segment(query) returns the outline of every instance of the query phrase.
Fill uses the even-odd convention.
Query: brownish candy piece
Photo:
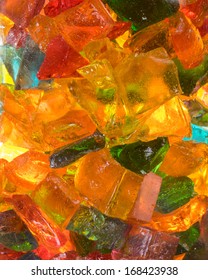
[[[126,242],[123,250],[124,254],[124,257],[126,253],[127,258],[131,259],[144,260],[169,260],[173,259],[174,255],[175,255],[179,239],[178,237],[169,234],[139,226],[134,233],[130,232],[130,236]]]

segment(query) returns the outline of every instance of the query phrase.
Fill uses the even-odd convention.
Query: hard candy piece
[[[174,177],[168,176],[164,178],[163,177],[162,185],[160,189],[160,193],[159,193],[157,201],[156,206],[157,211],[164,213],[168,213],[180,207],[186,203],[195,195],[194,190],[194,183],[190,178],[183,176],[185,177]]]
[[[149,26],[137,32],[133,35],[125,42],[124,47],[129,47],[133,52],[138,53],[145,53],[154,49],[162,47],[166,50],[169,55],[174,56],[174,52],[169,32],[169,25],[168,21],[164,20],[162,21],[157,23]]]
[[[177,12],[179,8],[179,4],[177,0],[170,1],[168,0],[160,0],[156,2],[153,0],[148,0],[148,3],[141,0],[136,0],[132,1],[126,0],[106,0],[107,4],[123,19],[130,20],[133,24],[133,30],[139,30],[162,20],[173,15]]]
[[[88,115],[86,111],[82,110],[75,110],[71,109],[69,112],[62,117],[56,120],[48,122],[44,124],[44,140],[51,148],[53,150],[75,142],[84,138],[88,137],[94,133],[97,128]]]
[[[208,163],[204,164],[197,169],[193,173],[189,175],[189,178],[193,181],[195,186],[194,187],[195,191],[200,195],[206,195],[207,197],[208,192],[208,188],[207,190],[208,184]]]
[[[206,18],[208,9],[207,8],[207,0],[196,0],[198,1],[193,1],[189,3],[187,3],[181,7],[181,11],[188,17],[189,17],[195,26],[200,27],[202,24],[204,19]]]
[[[105,139],[103,135],[97,130],[93,133],[93,134],[78,141],[69,145],[67,145],[56,150],[51,154],[49,159],[51,168],[57,168],[64,167],[72,163],[83,156],[91,152],[100,150],[101,149],[105,147]]]
[[[32,200],[28,195],[14,195],[10,198],[8,200],[14,208],[15,211],[25,223],[34,236],[37,240],[39,244],[43,244],[45,247],[49,248],[51,252],[53,251],[57,252],[67,244],[67,238],[65,234],[61,231],[59,227],[52,222],[40,209]]]
[[[203,163],[206,158],[207,148],[205,144],[202,144],[190,142],[185,141],[187,142],[180,142],[172,144],[165,157],[159,169],[161,171],[167,174],[167,175],[176,177],[181,176],[186,176],[192,173],[203,164]]]
[[[0,20],[1,24],[0,31],[0,36],[2,43],[6,43],[6,38],[10,29],[11,29],[14,24],[9,18],[4,15],[5,14],[0,13]]]
[[[61,36],[57,36],[51,40],[48,46],[46,51],[46,55],[42,64],[41,65],[39,70],[37,74],[37,77],[41,80],[53,78],[69,77],[75,73],[77,69],[83,66],[88,64],[88,61],[82,57],[79,53],[68,44],[66,42]]]
[[[151,220],[156,203],[160,189],[162,181],[161,177],[151,172],[146,175],[145,175],[143,180],[135,202],[131,211],[129,215],[129,219],[134,219],[138,221],[138,220],[147,221],[147,222]]]
[[[45,180],[40,183],[31,194],[31,197],[36,204],[57,224],[61,227],[64,227],[64,224],[68,222],[78,208],[81,198],[80,199],[77,193],[77,200],[73,200],[73,196],[72,192],[76,193],[76,190],[74,189],[74,185],[70,186],[67,182],[60,177],[53,173],[49,173],[45,179]],[[68,190],[68,189],[70,189],[70,194]]]
[[[64,0],[52,0],[44,7],[44,11],[47,16],[54,17],[61,13],[62,12],[68,9],[72,8],[77,5],[84,1],[82,0],[68,0],[70,1]]]
[[[25,29],[19,27],[15,25],[9,30],[6,40],[8,42],[6,43],[16,48],[20,48],[25,47],[28,34]]]
[[[37,87],[39,83],[39,79],[36,76],[39,69],[42,63],[44,58],[44,54],[42,53],[38,47],[30,37],[28,36],[27,38],[26,45],[23,51],[21,63],[15,84],[15,88],[19,90],[20,89],[25,89]]]
[[[88,154],[82,159],[75,175],[75,186],[81,195],[85,196],[92,204],[102,212],[110,216],[122,219],[124,220],[127,219],[129,213],[132,208],[135,201],[142,182],[142,177],[128,170],[127,170],[112,158],[108,150],[105,148],[100,151]]]
[[[84,257],[88,255],[91,252],[96,250],[96,245],[95,241],[91,240],[87,238],[83,235],[81,235],[75,232],[71,231],[70,234],[71,239],[76,248],[76,251],[80,257]]]
[[[119,37],[123,35],[124,33],[130,29],[131,25],[131,23],[130,22],[116,21],[114,24],[114,25],[112,29],[108,34],[107,36],[110,40],[114,40]]]
[[[180,99],[176,96],[165,103],[161,106],[138,115],[137,119],[138,121],[138,126],[135,132],[132,137],[136,137],[142,141],[150,141],[159,137],[168,137],[172,136],[181,137],[190,136],[191,132],[190,123],[190,117],[189,113],[187,109]]]
[[[28,26],[29,23],[32,18],[40,12],[44,4],[45,0],[32,0],[30,1],[24,0],[20,2],[19,0],[2,0],[0,6],[0,12],[4,14],[9,18],[18,26],[23,28]]]
[[[17,77],[20,67],[22,59],[22,57],[23,49],[17,49],[13,47],[8,45],[5,45],[0,47],[0,52],[1,58],[3,61],[7,69],[13,80],[14,81],[16,81]]]
[[[187,141],[192,141],[196,143],[203,143],[208,144],[208,130],[206,126],[198,126],[194,124],[191,124],[192,132],[191,137],[186,137],[182,140]]]
[[[108,217],[108,216],[104,215],[96,209],[92,207],[89,208],[85,206],[81,206],[77,211],[71,220],[67,227],[68,230],[74,231],[86,237],[90,240],[94,240],[96,243],[96,247],[98,251],[107,253],[114,249],[120,249],[124,244],[127,234],[130,229],[129,225],[118,219]]]
[[[119,91],[124,101],[127,99],[129,106],[134,113],[138,115],[146,111],[163,104],[178,94],[181,94],[181,91],[177,74],[177,69],[175,65],[166,52],[164,48],[158,48],[153,50],[146,53],[136,54],[129,55],[126,59],[122,60],[121,63],[116,66],[115,71],[115,76],[119,83]]]
[[[68,44],[78,51],[82,50],[83,47],[92,40],[103,38],[111,31],[114,25],[114,22],[108,11],[100,0],[84,0],[81,4],[74,7],[63,12],[54,18],[55,23],[56,23],[61,34]]]
[[[176,252],[177,247],[179,238],[173,235],[157,231],[142,227],[138,227],[135,233],[131,234],[131,232],[126,242],[123,251],[130,259],[143,260],[172,260]]]
[[[27,29],[31,37],[38,45],[41,51],[45,53],[49,44],[51,41],[53,39],[59,36],[59,31],[54,21],[54,20],[49,17],[45,16],[41,14],[39,14],[33,18],[30,23]]]
[[[202,39],[198,30],[186,16],[182,13],[176,13],[178,14],[171,18],[170,23],[170,32],[173,46],[175,51],[178,58],[181,62],[185,69],[190,69],[195,67],[199,65],[203,60],[204,55],[203,50],[203,43]]]
[[[121,165],[130,170],[139,174],[143,174],[143,175],[150,172],[153,168],[159,164],[156,160],[157,155],[160,150],[161,149],[165,146],[167,145],[166,153],[169,146],[166,138],[157,138],[157,139],[147,142],[138,141],[134,143],[125,145],[115,146],[110,149],[110,151],[112,155]],[[160,163],[162,162],[164,155],[165,157],[165,152],[160,159]]]
[[[32,150],[18,156],[10,162],[5,166],[5,174],[9,181],[21,189],[25,190],[26,191],[34,189],[40,182],[44,180],[47,175],[50,171],[49,162],[48,156],[42,153],[35,151],[32,151]]]
[[[198,195],[193,198],[189,201],[189,202],[175,210],[171,212],[166,214],[162,214],[157,212],[154,213],[152,219],[150,223],[144,223],[143,226],[146,226],[151,228],[157,230],[165,232],[180,232],[185,231],[188,229],[194,224],[200,221],[202,217],[206,211],[208,204],[208,202],[207,197]],[[185,219],[183,218],[186,217]]]
[[[23,251],[26,252],[35,249],[38,245],[36,240],[23,222],[13,210],[7,210],[9,211],[1,212],[0,215],[0,221],[1,225],[0,234],[0,243],[4,246],[12,250],[19,252]]]

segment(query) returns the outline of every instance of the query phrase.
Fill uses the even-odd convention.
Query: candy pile
[[[37,259],[51,260],[84,259],[106,259],[110,260],[129,259],[181,260],[208,259],[208,65],[208,0],[49,0],[0,0],[0,127],[0,259],[26,260]]]

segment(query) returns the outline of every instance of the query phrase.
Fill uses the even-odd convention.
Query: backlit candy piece
[[[45,0],[29,0],[31,1],[24,0],[20,1],[18,0],[2,0],[0,6],[0,12],[4,14],[10,18],[16,25],[23,28],[27,26],[32,18],[41,11],[42,8],[44,4]]]
[[[194,182],[194,188],[196,192],[200,195],[203,195],[208,196],[208,164],[203,164],[202,166],[198,167],[199,168],[194,171],[196,172],[194,172],[187,176]]]
[[[199,196],[201,195],[193,197],[189,202],[175,210],[167,214],[163,214],[155,212],[153,215],[152,220],[148,223],[144,223],[143,226],[146,226],[159,231],[168,232],[177,232],[186,231],[191,226],[197,222],[201,220],[202,217],[206,211],[208,206],[208,200],[206,196]],[[185,219],[183,218],[186,217]]]
[[[155,49],[161,47],[165,48],[168,54],[174,56],[174,52],[169,32],[169,22],[165,20],[162,21],[157,23],[149,26],[137,32],[128,39],[124,45],[124,47],[129,47],[133,52],[140,53],[144,53]]]
[[[53,121],[47,122],[43,124],[44,128],[44,141],[50,146],[52,150],[59,148],[77,141],[89,136],[93,134],[96,130],[96,126],[92,120],[91,120],[86,111],[82,110],[75,110],[71,109],[69,112],[62,117],[57,119]]]
[[[40,152],[34,151],[32,150],[20,155],[13,160],[5,166],[5,174],[8,180],[19,188],[19,189],[30,190],[34,189],[40,182],[44,180],[47,175],[50,171],[49,162],[48,156]]]
[[[41,14],[39,14],[33,18],[30,23],[27,29],[31,37],[38,45],[41,51],[42,51],[45,53],[49,44],[51,40],[60,35],[59,32],[59,31],[53,19],[50,18]]]
[[[203,23],[204,20],[207,16],[207,8],[208,4],[207,0],[198,0],[194,1],[189,1],[192,3],[185,3],[187,4],[181,7],[181,11],[188,17],[189,17],[194,24],[195,26],[200,27]]]
[[[200,166],[201,165],[207,161],[207,148],[206,144],[196,143],[187,141],[185,142],[179,142],[172,145],[170,147],[161,165],[159,170],[171,176],[177,177],[180,176],[186,176],[190,174],[195,172]]]
[[[36,204],[57,224],[63,227],[63,224],[68,223],[68,222],[78,208],[81,200],[76,192],[73,185],[71,186],[59,176],[53,173],[49,173],[45,179],[45,180],[40,183],[32,193],[31,197]],[[76,193],[77,197],[77,201],[73,200],[73,196],[72,192]],[[70,189],[70,193],[68,193],[68,189]]]
[[[168,55],[164,48],[158,48],[146,53],[128,55],[130,56],[123,60],[115,67],[115,77],[118,81],[118,90],[123,101],[127,100],[129,106],[137,116],[146,111],[163,104],[178,94],[181,94],[181,91],[178,78],[177,69],[175,65]]]
[[[44,7],[44,11],[47,16],[54,17],[61,13],[62,12],[75,6],[81,3],[84,0],[52,0]]]
[[[4,15],[5,14],[0,13],[0,20],[1,24],[0,31],[0,39],[2,43],[6,43],[6,38],[10,29],[11,29],[14,24],[9,18]]]
[[[25,223],[34,236],[37,240],[39,244],[42,244],[51,250],[51,252],[58,252],[63,249],[64,246],[68,247],[70,245],[67,239],[67,237],[60,229],[57,225],[52,222],[32,200],[28,195],[14,195],[10,198],[8,200],[14,208],[15,211]]]
[[[173,259],[174,255],[175,255],[178,244],[179,238],[173,235],[139,226],[135,230],[135,232],[130,234],[128,238],[122,251],[126,256],[128,258],[136,260],[169,260]]]
[[[204,85],[196,92],[195,97],[197,101],[203,105],[203,108],[204,106],[207,110],[208,108],[208,83],[207,83]]]
[[[103,38],[111,31],[114,25],[114,22],[108,11],[100,0],[84,0],[81,4],[74,7],[63,12],[54,18],[54,20],[59,29],[61,34],[68,44],[78,51],[82,50],[83,47],[92,40]]]
[[[147,222],[151,220],[153,213],[157,200],[161,185],[162,181],[161,177],[151,172],[147,174],[146,174],[141,184],[140,191],[139,189],[138,195],[131,211],[129,215],[129,219],[133,219],[138,220],[147,221]]]
[[[142,114],[139,114],[137,118],[138,120],[138,126],[135,131],[132,135],[132,140],[137,138],[142,141],[150,141],[159,137],[168,137],[172,136],[181,137],[189,136],[191,134],[190,117],[188,110],[178,96],[176,96],[163,104],[163,105],[147,111]]]
[[[128,170],[123,167],[116,161],[112,158],[108,150],[106,148],[96,152],[94,152],[87,155],[82,159],[75,175],[75,186],[81,195],[85,196],[93,205],[103,213],[110,216],[115,217],[122,219],[127,219],[128,215],[132,208],[135,201],[142,182],[142,177]]]
[[[202,61],[204,56],[203,49],[203,43],[202,39],[198,30],[193,24],[190,19],[186,17],[183,13],[176,13],[178,14],[171,18],[170,23],[170,30],[171,38],[175,52],[182,64],[183,64],[184,68],[188,69],[193,68],[199,65]]]
[[[37,77],[41,80],[53,78],[69,77],[75,73],[78,68],[83,67],[83,66],[88,64],[88,61],[85,59],[69,45],[66,42],[61,36],[59,36],[52,39],[49,44],[46,51],[46,55],[44,60],[40,67],[40,68],[37,74]]]

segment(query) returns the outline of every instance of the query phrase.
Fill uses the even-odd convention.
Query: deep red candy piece
[[[26,43],[26,41],[28,34],[25,29],[22,28],[15,25],[10,29],[10,30],[8,34],[6,39],[7,43],[8,44],[16,48],[24,48]]]
[[[79,4],[84,1],[82,0],[53,0],[49,2],[44,8],[45,15],[49,16],[50,17],[54,17],[61,13],[62,12]]]
[[[46,51],[46,55],[44,60],[37,74],[38,79],[42,80],[47,79],[53,78],[70,77],[79,68],[88,64],[88,61],[85,59],[68,44],[65,41],[61,36],[57,36],[50,42]]]

